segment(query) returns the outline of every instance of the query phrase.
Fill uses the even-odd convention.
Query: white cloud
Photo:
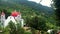
[[[51,7],[50,3],[51,5],[51,0],[42,0],[44,1],[40,2],[41,4],[46,6]]]
[[[50,5],[52,0],[41,0],[43,1],[39,0],[29,0],[27,1],[32,1],[38,3],[39,3],[45,6],[51,7],[51,5]],[[40,1],[41,1],[41,2],[40,3]]]

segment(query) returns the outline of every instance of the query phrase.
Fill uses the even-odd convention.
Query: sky
[[[41,0],[43,1],[39,0],[29,0],[27,1],[32,1],[38,3],[39,3],[45,6],[51,7],[52,2],[51,1],[53,0]],[[40,1],[41,1],[41,2],[40,3]]]

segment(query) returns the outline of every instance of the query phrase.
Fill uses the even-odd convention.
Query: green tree
[[[23,28],[21,28],[20,23],[14,24],[12,21],[11,23],[10,21],[9,26],[10,32],[9,30],[10,34],[24,34],[25,32]]]
[[[35,29],[38,30],[39,30],[39,33],[37,34],[40,34],[40,31],[42,31],[42,30],[45,31],[47,30],[46,25],[46,21],[44,19],[37,16],[27,19],[27,23],[29,27],[30,25],[30,27]]]
[[[16,28],[15,24],[11,21],[9,24],[10,32],[10,34],[16,34]]]
[[[8,9],[2,9],[1,12],[4,12],[6,16],[5,15],[6,19],[9,15],[10,16],[11,13],[8,11],[6,10]]]
[[[54,5],[56,9],[55,8],[55,12],[57,23],[56,22],[57,26],[60,26],[59,23],[60,25],[60,0],[52,0],[54,1]]]

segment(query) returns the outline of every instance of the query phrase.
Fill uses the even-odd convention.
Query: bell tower
[[[5,18],[5,13],[3,11],[1,14],[1,25],[4,26]]]

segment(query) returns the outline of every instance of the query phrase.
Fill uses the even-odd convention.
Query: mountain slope
[[[7,1],[3,0],[0,0],[0,6],[5,6],[13,8],[20,8],[20,5],[23,5],[31,7],[31,8],[40,12],[42,11],[44,13],[48,14],[52,14],[53,12],[53,8],[44,6],[40,5],[42,4],[37,4],[37,3],[26,0],[5,0]]]

